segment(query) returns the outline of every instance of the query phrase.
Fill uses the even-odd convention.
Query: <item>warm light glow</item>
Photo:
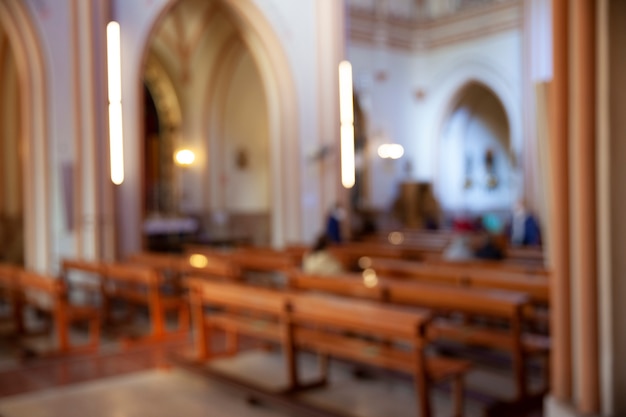
[[[354,127],[350,124],[341,126],[341,167],[342,185],[346,188],[352,188],[355,183],[355,165],[354,142]]]
[[[121,58],[120,25],[116,22],[109,22],[107,26],[107,59],[108,81],[109,111],[109,127],[111,180],[114,184],[119,185],[124,181],[123,140],[122,107],[121,98],[122,94],[121,81]]]
[[[363,280],[364,284],[367,288],[371,288],[375,287],[378,283],[378,278],[376,272],[372,269],[371,268],[364,270],[362,274],[363,276]]]
[[[184,166],[188,166],[192,164],[195,160],[195,156],[194,152],[188,149],[184,149],[177,151],[175,154],[175,162],[179,165]]]
[[[110,158],[111,180],[114,184],[119,185],[124,181],[124,157],[123,144],[122,121],[122,107],[121,103],[109,103],[109,120],[110,150]]]
[[[342,183],[345,188],[353,188],[355,181],[355,164],[354,141],[354,128],[353,124],[354,120],[353,107],[352,67],[348,61],[342,61],[339,65],[339,89],[341,133],[341,169]]]
[[[371,257],[363,256],[359,258],[358,262],[358,266],[362,269],[364,270],[371,267],[372,263]]]
[[[340,109],[340,118],[341,124],[352,124],[354,120],[353,107],[353,92],[352,69],[350,62],[346,61],[342,61],[339,65],[339,77]]]
[[[208,261],[207,257],[201,254],[194,254],[189,257],[189,263],[192,267],[197,268],[203,268],[207,266],[208,265]]]
[[[378,147],[378,154],[381,158],[388,159],[398,159],[403,156],[404,152],[404,148],[399,144],[383,144]]]
[[[402,244],[404,240],[404,236],[402,232],[395,231],[388,234],[388,240],[391,244],[396,245]]]

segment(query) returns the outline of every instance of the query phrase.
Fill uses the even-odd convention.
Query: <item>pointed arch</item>
[[[437,159],[437,166],[434,185],[443,207],[449,212],[466,211],[479,212],[497,210],[506,213],[513,204],[520,190],[518,164],[511,140],[511,118],[508,114],[502,101],[494,90],[481,81],[469,79],[456,90],[446,106],[449,110],[442,124],[436,149]]]
[[[53,245],[51,240],[50,197],[48,146],[46,138],[49,127],[46,105],[48,101],[48,92],[46,76],[46,62],[43,55],[40,37],[36,29],[26,3],[18,0],[5,0],[0,2],[0,25],[7,33],[15,58],[18,69],[18,80],[20,95],[20,150],[23,160],[24,235],[25,255],[25,263],[28,268],[44,272],[50,270]]]
[[[271,214],[272,244],[281,247],[285,242],[299,239],[302,227],[300,221],[301,205],[299,194],[300,170],[297,158],[289,158],[288,155],[298,155],[298,108],[295,84],[286,53],[279,38],[263,13],[252,0],[220,0],[221,4],[234,21],[243,43],[248,49],[259,71],[267,100],[268,110],[271,164],[270,185],[272,204]],[[180,0],[171,0],[165,4],[152,22],[144,43],[142,64],[137,70],[137,79],[141,78],[141,70],[146,59],[149,40],[167,14]]]

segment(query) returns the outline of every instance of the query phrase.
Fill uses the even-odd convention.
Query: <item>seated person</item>
[[[522,202],[518,202],[514,208],[511,223],[508,229],[508,234],[512,245],[521,245],[525,246],[530,245],[536,246],[541,245],[542,241],[541,236],[541,231],[537,220],[534,215],[527,210],[525,204]]]
[[[464,234],[460,234],[453,237],[451,242],[444,250],[442,254],[443,259],[450,261],[461,261],[470,260],[474,258],[474,250],[472,247],[469,236]]]
[[[476,250],[475,255],[477,259],[483,259],[500,260],[504,258],[504,252],[500,243],[494,235],[490,234],[486,238],[485,243]]]
[[[329,240],[326,234],[322,234],[318,238],[311,251],[306,254],[303,259],[303,264],[302,268],[305,273],[318,274],[325,275],[340,274],[344,272],[343,266],[328,250]]]

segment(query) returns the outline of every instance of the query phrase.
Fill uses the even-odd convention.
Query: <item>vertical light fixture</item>
[[[121,92],[122,92],[121,83],[121,55],[120,26],[118,22],[112,21],[107,24],[107,61],[108,83],[109,119],[110,157],[111,180],[114,184],[119,185],[123,182],[124,177],[122,113]]]
[[[346,188],[352,188],[355,183],[355,164],[354,141],[354,125],[352,67],[349,61],[342,61],[339,65],[339,79],[340,119],[341,127],[340,131],[341,139],[341,167],[342,185]]]

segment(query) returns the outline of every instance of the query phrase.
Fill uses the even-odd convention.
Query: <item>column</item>
[[[577,0],[572,3],[572,21],[575,29],[572,34],[572,71],[573,91],[571,115],[573,120],[571,177],[573,234],[572,258],[572,284],[574,288],[576,309],[579,320],[573,343],[577,346],[575,395],[578,411],[583,414],[594,414],[599,412],[600,404],[599,395],[598,352],[597,258],[596,195],[596,166],[595,162],[596,128],[596,72],[595,23],[596,11],[595,0]]]
[[[558,401],[569,402],[572,394],[570,311],[569,256],[569,223],[568,140],[569,130],[568,103],[569,99],[568,88],[569,79],[568,72],[568,22],[569,0],[552,0],[553,36],[553,78],[550,84],[549,94],[550,134],[550,165],[552,169],[553,193],[549,229],[550,239],[549,256],[552,273],[551,298],[551,335],[552,341],[551,364],[551,380],[552,394]]]

